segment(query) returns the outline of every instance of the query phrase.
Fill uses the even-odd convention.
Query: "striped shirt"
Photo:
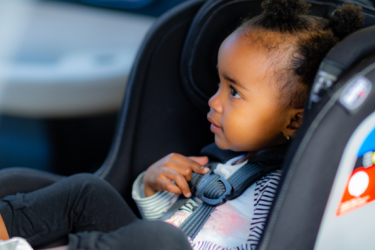
[[[232,201],[236,201],[238,199],[247,200],[252,206],[246,212],[249,216],[248,230],[246,228],[246,237],[241,240],[237,245],[228,247],[227,245],[218,243],[213,240],[205,239],[205,234],[200,236],[201,231],[191,243],[194,250],[198,250],[219,249],[223,250],[246,249],[255,249],[261,236],[269,210],[271,206],[281,175],[281,171],[279,170],[266,175],[257,181],[251,186],[239,197]],[[152,196],[148,197],[144,197],[142,181],[144,174],[141,174],[134,183],[132,193],[133,198],[136,202],[143,217],[150,220],[160,219],[165,212],[170,208],[177,199],[178,195],[165,191],[159,192]],[[180,208],[179,212],[185,212],[191,214],[193,209],[199,205],[200,201],[193,198],[188,200],[186,204]],[[218,241],[221,242],[225,242],[225,238]],[[226,163],[233,162],[234,158]],[[211,239],[215,239],[215,237],[207,237]],[[236,169],[246,164],[244,163]],[[229,176],[224,176],[224,178],[228,178]],[[225,204],[218,207],[224,206]]]

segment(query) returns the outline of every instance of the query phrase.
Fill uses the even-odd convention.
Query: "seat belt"
[[[193,240],[213,212],[216,206],[223,204],[228,200],[232,200],[240,196],[250,186],[266,174],[281,168],[282,164],[282,161],[272,161],[266,162],[250,161],[239,169],[226,180],[213,172],[218,163],[212,163],[207,166],[212,169],[204,175],[196,173],[194,173],[191,182],[190,180],[191,193],[200,198],[203,202],[179,227],[185,234]],[[180,195],[178,199],[160,220],[166,220],[170,217],[182,206],[190,199]]]

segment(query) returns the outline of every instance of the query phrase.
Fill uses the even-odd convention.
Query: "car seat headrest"
[[[192,23],[187,37],[185,41],[184,47],[181,58],[180,68],[183,87],[190,100],[203,112],[208,112],[208,107],[207,102],[212,95],[216,92],[219,81],[216,65],[217,65],[217,56],[220,45],[225,38],[238,27],[243,19],[249,17],[258,15],[262,12],[261,4],[262,0],[256,0],[252,1],[246,0],[208,0],[197,13]],[[323,17],[332,12],[338,6],[331,2],[325,2],[313,1],[310,10],[310,14]],[[375,17],[371,15],[371,11],[365,11],[368,9],[373,9],[361,4],[363,8],[365,16],[365,21],[366,25],[370,25],[375,24]],[[339,5],[345,1],[334,1]]]
[[[261,13],[261,0],[249,1],[240,0],[240,1],[225,0],[221,1],[209,0],[203,6],[197,14],[191,26],[189,33],[185,42],[183,53],[181,59],[181,71],[182,81],[185,91],[196,106],[205,113],[208,109],[207,100],[216,92],[219,81],[216,67],[217,63],[217,54],[222,41],[235,30],[243,18],[250,16],[254,16]]]
[[[329,52],[321,64],[315,79],[313,85],[308,105],[308,109],[311,109],[314,104],[319,102],[325,94],[333,85],[342,74],[356,64],[371,52],[375,51],[375,25],[358,31],[350,35],[329,51]]]

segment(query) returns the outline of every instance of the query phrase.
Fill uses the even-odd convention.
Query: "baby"
[[[364,25],[360,7],[346,3],[329,15],[329,19],[308,15],[309,4],[301,0],[265,0],[262,5],[263,13],[246,21],[222,42],[218,55],[218,71],[220,82],[216,93],[209,101],[210,110],[207,117],[211,124],[211,130],[215,136],[215,144],[207,147],[202,152],[212,157],[209,162],[208,157],[187,157],[177,154],[171,154],[156,162],[137,178],[133,186],[133,196],[145,218],[152,220],[163,219],[170,223],[140,220],[135,216],[117,192],[105,182],[90,175],[77,175],[65,179],[45,188],[29,193],[8,196],[0,200],[0,237],[4,239],[15,236],[20,236],[28,240],[32,246],[39,246],[69,235],[69,249],[188,249],[192,247],[196,249],[254,249],[258,244],[280,177],[280,168],[288,142],[294,137],[302,122],[304,106],[320,63],[328,51],[339,41]],[[233,179],[241,179],[240,173],[253,170],[240,189],[236,189],[214,207],[197,197],[195,192],[196,186],[190,188],[188,183],[211,170],[232,186],[236,186]],[[193,220],[202,208],[211,209],[208,217]],[[190,246],[183,233],[169,224],[180,227],[190,238]],[[196,230],[192,234],[187,224],[197,223]],[[173,211],[174,204],[181,204]]]

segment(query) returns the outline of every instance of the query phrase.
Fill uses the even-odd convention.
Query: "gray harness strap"
[[[247,164],[238,170],[231,176],[229,177],[227,181],[230,185],[231,189],[229,193],[225,186],[225,182],[217,181],[207,187],[203,195],[197,196],[203,200],[202,205],[197,208],[196,211],[183,222],[180,228],[185,234],[193,240],[201,229],[212,213],[217,205],[224,204],[227,200],[231,200],[236,198],[240,195],[252,184],[264,175],[264,168],[260,164],[252,162]],[[209,198],[216,201],[216,204],[209,204],[201,197],[205,198]]]
[[[214,163],[210,162],[207,167],[211,168],[210,172],[204,175],[193,173],[193,177],[189,184],[191,189],[191,193],[202,200],[202,204],[178,227],[189,237],[193,240],[206,222],[214,210],[216,206],[223,204],[228,200],[234,199],[240,196],[247,188],[267,174],[281,168],[284,156],[287,148],[287,144],[272,147],[258,152],[249,158],[248,163],[239,169],[226,180],[213,172],[219,162]],[[220,150],[214,143],[202,150],[202,155],[208,155],[222,162],[225,162],[233,157],[233,152]],[[160,220],[166,220],[169,218],[186,203],[188,199],[181,195],[178,199]]]
[[[169,209],[160,219],[160,220],[164,221],[170,218],[175,212],[179,210],[179,208],[183,206],[189,199],[190,198],[187,198],[182,195],[180,195],[177,200]],[[198,183],[203,176],[204,175],[193,172],[193,176],[191,182],[190,180],[189,185],[192,194],[196,196],[196,192]],[[211,169],[212,170],[206,174],[212,173],[212,171],[217,168],[216,167],[218,163],[217,162],[213,163],[209,163],[205,166]]]
[[[204,175],[199,174],[195,174],[191,182],[192,183],[191,192],[200,198],[203,202],[182,224],[179,228],[189,237],[193,240],[210,216],[216,206],[223,204],[228,200],[234,199],[241,195],[247,188],[258,180],[264,175],[281,167],[281,163],[274,165],[265,167],[257,162],[250,162],[238,170],[226,180],[222,178],[218,175],[213,173],[213,169],[216,167],[216,163],[210,172]],[[188,199],[181,195],[177,201],[162,218],[162,220],[166,220],[176,212],[181,206],[185,204]]]

